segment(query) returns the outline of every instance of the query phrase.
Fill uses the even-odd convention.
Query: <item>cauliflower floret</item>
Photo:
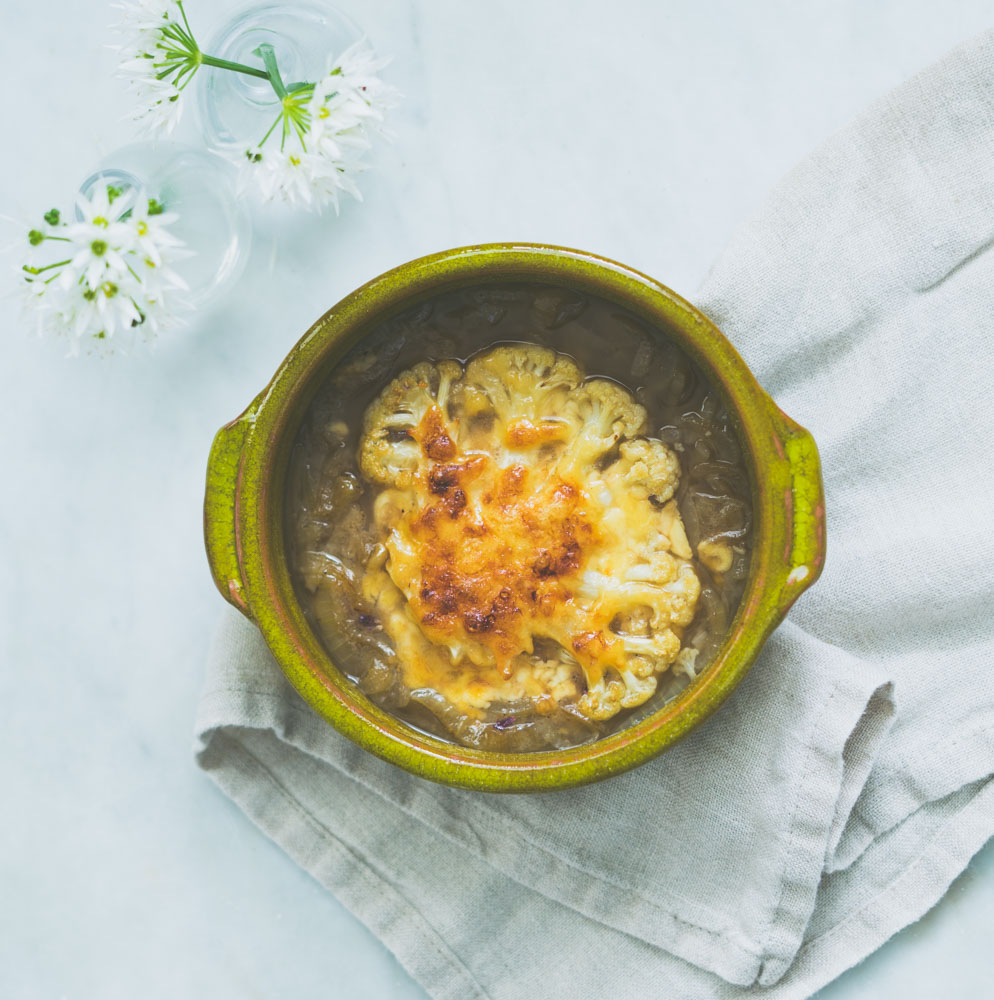
[[[680,639],[667,626],[659,626],[646,636],[625,635],[621,636],[623,647],[631,664],[632,659],[642,659],[651,666],[654,672],[664,670],[680,651]]]
[[[465,387],[474,389],[485,395],[490,406],[505,418],[530,406],[534,415],[539,415],[550,397],[562,397],[562,391],[575,389],[582,377],[578,368],[570,359],[549,349],[533,345],[515,344],[497,347],[471,360],[467,366],[464,381]]]
[[[658,680],[654,674],[644,677],[640,677],[632,671],[622,670],[620,674],[625,689],[621,697],[621,708],[632,708],[642,704],[649,699],[656,689]]]
[[[587,675],[588,691],[578,703],[579,710],[593,719],[606,719],[621,709],[643,704],[655,691],[658,675],[668,669],[680,652],[681,642],[677,631],[685,621],[688,607],[692,613],[699,584],[691,569],[688,575],[682,570],[666,585],[618,581],[594,572],[586,572],[575,594],[577,601],[591,606],[592,616],[599,621],[610,620],[609,628],[598,640],[577,651]],[[596,650],[596,663],[588,663],[584,654],[589,649]]]
[[[626,664],[617,670],[617,676],[606,674],[598,683],[592,684],[578,702],[578,707],[582,713],[593,719],[608,719],[622,709],[637,707],[649,699],[656,692],[659,667],[651,658],[635,655],[629,657]]]
[[[686,593],[696,602],[696,591],[684,564],[680,569],[675,579],[666,581],[618,581],[593,572],[585,573],[575,593],[580,600],[594,604],[600,617],[618,623],[617,632],[626,635],[636,635],[644,633],[646,629],[657,631],[668,628],[670,624],[686,624],[675,619],[682,616]],[[697,579],[691,568],[693,580]]]
[[[445,414],[452,382],[460,377],[462,370],[458,362],[445,361],[436,365],[423,362],[395,378],[367,408],[359,450],[360,469],[371,482],[400,487],[409,486],[424,460],[422,444],[412,435],[432,409],[437,410],[441,427],[447,424]]]
[[[660,440],[640,438],[623,442],[620,446],[618,459],[606,470],[606,478],[613,480],[639,498],[661,505],[671,499],[679,483],[680,466],[676,454]]]
[[[677,457],[661,442],[645,439],[621,441],[618,458],[591,481],[605,510],[600,522],[611,538],[602,555],[589,565],[574,590],[575,600],[590,607],[596,620],[608,622],[607,655],[601,656],[600,670],[588,668],[588,692],[578,703],[578,709],[592,718],[605,719],[623,709],[642,704],[656,691],[658,676],[669,669],[681,652],[681,632],[692,621],[700,590],[699,580],[688,560],[691,554],[673,493],[680,477]]]
[[[620,669],[617,674],[606,674],[598,683],[591,685],[576,704],[580,712],[592,720],[607,720],[626,708],[633,708],[645,703],[657,689],[657,676],[649,663],[636,656],[630,661],[630,667]]]
[[[516,344],[496,348],[475,358],[468,364],[460,392],[464,416],[471,419],[484,414],[493,414],[496,424],[492,432],[495,442],[515,449],[526,448],[564,437],[571,426],[563,416],[568,396],[580,383],[582,376],[576,365],[569,359],[549,349],[532,345]]]
[[[627,568],[624,572],[623,577],[626,582],[648,582],[662,585],[670,582],[677,576],[679,565],[678,561],[669,551],[662,549],[647,549],[638,549],[636,553],[640,560]],[[653,541],[660,542],[662,538],[657,538]]]
[[[624,636],[645,636],[650,634],[653,617],[653,609],[647,605],[635,605],[616,614],[611,624],[612,631]]]
[[[607,720],[623,709],[636,707],[645,703],[656,692],[658,671],[654,669],[650,660],[638,656],[630,658],[628,666],[605,674],[598,682],[591,684],[576,704],[580,712],[592,720]]]
[[[610,719],[620,711],[622,706],[622,699],[625,692],[624,682],[618,679],[605,679],[599,683],[590,687],[586,693],[578,700],[577,707],[582,714],[591,719],[599,721]]]
[[[690,563],[683,563],[680,568],[677,580],[661,588],[670,595],[670,620],[673,625],[684,628],[692,623],[701,588],[699,578]]]
[[[568,446],[568,456],[561,466],[573,474],[584,476],[588,466],[610,450],[623,438],[639,435],[644,432],[647,416],[646,409],[636,402],[628,391],[616,383],[600,378],[588,380],[570,395],[566,412],[577,433]]]

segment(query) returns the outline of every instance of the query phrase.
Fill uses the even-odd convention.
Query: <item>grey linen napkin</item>
[[[722,710],[669,754],[631,773],[588,788],[538,796],[495,797],[436,787],[365,754],[322,723],[286,684],[254,627],[230,610],[213,643],[197,724],[197,761],[263,830],[378,934],[434,998],[520,998],[523,983],[542,984],[545,998],[789,998],[805,998],[930,908],[994,830],[994,648],[991,444],[994,440],[994,33],[975,39],[880,102],[791,173],[720,259],[695,301],[718,322],[783,408],[814,432],[825,462],[830,551],[824,576],[769,642],[753,671]]]

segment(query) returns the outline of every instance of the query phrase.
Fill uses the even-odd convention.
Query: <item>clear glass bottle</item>
[[[192,307],[200,307],[214,299],[240,276],[247,259],[251,236],[251,222],[243,205],[236,196],[234,167],[222,158],[201,149],[174,142],[142,142],[123,147],[110,154],[81,185],[80,193],[89,198],[100,185],[111,184],[124,190],[137,188],[139,198],[156,198],[167,211],[177,213],[178,219],[168,230],[185,243],[190,254],[172,267],[190,287],[183,297]]]
[[[253,51],[261,44],[269,42],[273,47],[282,80],[289,86],[299,82],[315,82],[330,69],[329,62],[362,37],[361,31],[351,19],[334,7],[296,2],[292,4],[260,4],[243,9],[222,26],[205,49],[211,56],[263,69],[262,61]],[[198,106],[203,130],[209,147],[228,155],[240,155],[242,149],[261,140],[279,114],[279,100],[268,80],[204,65],[197,73]]]

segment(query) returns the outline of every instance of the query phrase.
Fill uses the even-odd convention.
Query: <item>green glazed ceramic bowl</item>
[[[241,415],[217,433],[208,461],[205,504],[205,540],[214,578],[223,596],[255,623],[293,687],[328,723],[365,749],[417,775],[448,785],[488,791],[525,792],[566,788],[606,778],[635,767],[673,746],[719,707],[751,667],[764,642],[799,595],[816,580],[824,561],[824,501],[818,453],[811,435],[783,414],[759,385],[737,352],[705,316],[663,285],[618,263],[575,250],[524,244],[496,244],[455,249],[409,262],[367,283],[330,309],[298,342],[269,383]],[[597,742],[568,750],[521,754],[500,754],[463,748],[423,734],[374,705],[340,672],[308,625],[292,587],[284,551],[283,519],[284,485],[291,446],[310,400],[339,359],[377,323],[441,291],[484,282],[543,281],[615,301],[676,340],[724,397],[729,413],[735,416],[752,480],[754,513],[753,553],[745,591],[726,639],[715,660],[685,691],[643,720]]]

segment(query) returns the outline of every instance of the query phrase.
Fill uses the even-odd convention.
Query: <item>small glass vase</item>
[[[263,42],[272,45],[281,77],[288,87],[298,82],[315,82],[327,73],[333,60],[362,37],[362,32],[352,20],[333,7],[315,4],[297,3],[293,4],[260,4],[244,8],[221,27],[205,50],[215,57],[263,69],[262,60],[254,52]],[[268,80],[205,65],[198,72],[198,105],[202,128],[209,147],[236,160],[246,148],[259,142],[271,127],[280,110],[279,98]]]
[[[239,278],[247,259],[251,236],[251,222],[244,207],[235,195],[235,169],[224,160],[201,149],[174,142],[142,142],[123,147],[110,154],[81,185],[80,193],[89,198],[102,185],[112,185],[122,190],[137,189],[137,198],[154,198],[169,212],[174,212],[179,216],[168,231],[183,241],[190,253],[171,267],[189,286],[183,297],[190,307],[203,307]],[[77,207],[77,220],[82,218]]]

